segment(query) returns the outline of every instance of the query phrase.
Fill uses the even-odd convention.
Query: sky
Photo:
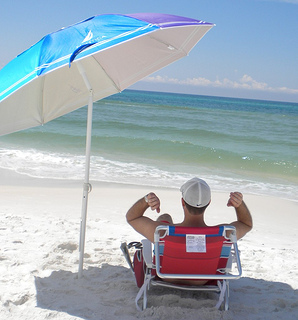
[[[153,0],[147,1],[131,0],[19,0],[0,0],[0,69],[12,59],[38,41],[45,35],[83,20],[95,15],[109,13],[123,13],[156,12],[178,15],[214,23],[216,24],[193,49],[188,56],[166,67],[134,85],[131,89],[195,94],[202,95],[255,99],[291,102],[298,103],[298,0]]]

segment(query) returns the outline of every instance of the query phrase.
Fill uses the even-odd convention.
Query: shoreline
[[[45,216],[70,218],[80,220],[82,203],[83,187],[83,181],[74,180],[33,178],[6,170],[0,169],[1,208],[0,213],[18,214],[24,212],[32,217],[41,214]],[[87,219],[100,219],[113,213],[113,217],[110,218],[113,223],[120,224],[128,227],[125,217],[127,210],[139,199],[151,191],[157,194],[161,201],[161,213],[167,213],[171,214],[175,223],[181,222],[183,214],[181,203],[181,194],[179,188],[157,187],[109,182],[89,181],[92,185],[92,190],[89,194]],[[263,242],[270,245],[270,241],[279,247],[292,248],[292,243],[288,236],[283,237],[286,233],[295,234],[298,223],[298,202],[280,197],[243,193],[244,200],[252,214],[254,223],[253,231],[248,236],[264,228],[264,232],[275,233],[273,240]],[[236,218],[234,210],[226,206],[229,192],[225,191],[212,191],[211,203],[206,212],[205,216],[207,225],[213,225],[233,222]],[[145,213],[153,219],[157,219],[158,214],[149,211]],[[135,231],[131,230],[135,237],[141,238]]]
[[[42,187],[73,187],[71,188],[83,187],[84,179],[50,178],[39,177],[35,177],[22,173],[18,173],[13,170],[4,168],[0,168],[0,186],[20,186],[29,187],[35,184]],[[120,188],[130,188],[132,187],[144,189],[152,189],[179,190],[180,186],[176,186],[152,185],[152,183],[144,183],[140,184],[131,182],[122,182],[104,181],[92,180],[90,177],[90,182],[92,185],[101,187],[103,185],[114,185]],[[291,202],[298,203],[298,199],[289,198],[284,195],[278,197],[276,189],[271,192],[260,193],[258,192],[245,191],[238,190],[244,194],[255,196],[259,196],[277,198]],[[219,190],[212,187],[209,180],[206,179],[212,190],[217,193],[225,193],[229,192],[226,186],[223,190]]]
[[[80,213],[83,189],[83,181],[77,180],[56,179],[42,178],[35,178],[20,174],[4,169],[0,169],[0,183],[2,207],[14,205],[20,206],[21,201],[26,206],[32,205],[32,200],[37,199],[35,213],[39,207],[43,207],[43,201],[47,204],[51,203],[52,207],[56,208],[55,212],[59,212],[59,207],[65,205]],[[133,203],[146,194],[152,191],[156,193],[161,199],[164,212],[172,213],[177,220],[182,213],[181,205],[180,201],[181,195],[179,188],[159,186],[155,187],[148,185],[140,185],[111,182],[90,181],[93,190],[89,193],[89,210],[96,216],[96,206],[100,203],[101,207],[110,207],[112,210],[114,204],[117,208],[121,203],[123,207],[125,213]],[[243,193],[244,199],[252,213],[256,213],[263,212],[264,218],[279,219],[280,213],[283,219],[292,219],[298,223],[298,201],[272,195],[260,195],[249,193]],[[226,207],[226,201],[229,195],[229,191],[212,191],[212,200],[207,212],[210,212],[210,223],[223,223],[214,221],[220,220],[220,215],[216,212],[221,212],[229,218],[234,217],[234,212],[230,208]],[[14,198],[19,195],[21,199]],[[258,213],[254,220],[260,215]]]

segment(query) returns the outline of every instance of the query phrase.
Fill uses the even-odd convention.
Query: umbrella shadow
[[[83,278],[78,279],[78,274],[68,271],[61,270],[52,272],[50,276],[42,278],[35,276],[35,282],[37,307],[48,310],[67,313],[70,315],[90,320],[101,319],[105,313],[107,319],[119,318],[124,308],[133,308],[133,302],[127,307],[123,302],[125,296],[134,297],[137,291],[132,274],[129,269],[121,266],[116,266],[105,264],[100,267],[89,267],[83,274]],[[49,311],[48,316],[54,316],[55,313]]]
[[[62,270],[53,272],[50,276],[45,278],[35,277],[37,307],[48,310],[48,317],[52,317],[59,312],[64,312],[73,316],[88,320],[109,319],[118,319],[124,316],[126,320],[149,316],[150,310],[146,310],[141,314],[135,309],[134,300],[138,290],[130,270],[124,267],[105,264],[100,267],[92,267],[85,271],[82,279],[77,279],[77,273]],[[298,308],[297,296],[298,290],[294,290],[289,284],[245,277],[231,283],[230,309],[236,318],[241,316],[244,320],[249,313],[251,316],[266,312],[269,316],[273,314],[282,316],[286,311],[288,315],[294,315]],[[197,310],[201,308],[207,308],[213,310],[217,297],[199,293],[193,294],[165,288],[153,288],[149,291],[148,302],[148,307],[163,308],[166,314],[174,305],[185,310],[184,308]],[[193,300],[190,306],[189,299]],[[159,313],[164,312],[160,308]]]

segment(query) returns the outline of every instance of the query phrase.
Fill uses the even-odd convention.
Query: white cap
[[[211,191],[209,185],[203,180],[195,177],[188,181],[183,184],[180,189],[183,198],[186,203],[191,206],[200,208],[205,206],[208,205],[211,199]]]

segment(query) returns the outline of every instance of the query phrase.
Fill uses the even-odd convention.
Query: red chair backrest
[[[223,231],[223,227],[192,228],[193,227],[170,227],[170,235],[168,235],[163,239],[164,243],[164,249],[161,261],[161,272],[171,274],[216,274],[218,269],[226,267],[227,257],[222,257],[223,245],[231,247],[227,240],[222,235]]]

